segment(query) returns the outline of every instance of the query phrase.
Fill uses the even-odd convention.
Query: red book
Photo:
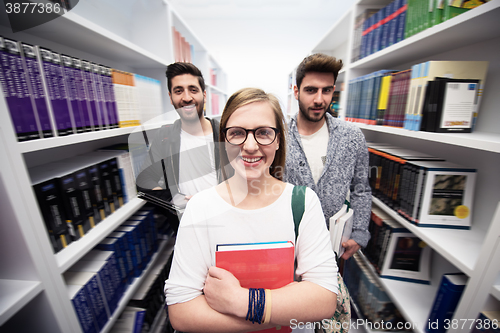
[[[294,246],[292,242],[271,242],[269,243],[226,244],[217,245],[216,254],[216,266],[227,270],[233,274],[239,281],[242,287],[247,288],[256,288],[275,289],[280,288],[294,281]],[[273,332],[291,332],[291,327],[280,327],[257,331],[262,333]]]

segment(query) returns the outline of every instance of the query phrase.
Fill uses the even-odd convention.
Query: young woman
[[[220,128],[221,148],[221,163],[226,180],[213,188],[197,193],[188,203],[178,232],[170,275],[165,285],[165,291],[169,317],[173,327],[182,332],[248,332],[276,326],[289,326],[293,323],[305,323],[332,317],[335,310],[338,289],[336,276],[337,268],[319,200],[312,190],[306,189],[305,210],[300,225],[298,238],[296,242],[291,205],[292,185],[281,181],[285,162],[286,126],[278,100],[273,96],[259,89],[245,88],[233,94],[229,99],[222,114]],[[215,267],[216,244],[274,242],[289,241],[294,242],[297,265],[295,272],[300,281],[281,288],[268,291],[267,300],[262,318],[268,317],[270,323],[260,324],[245,319],[249,308],[249,289],[243,288],[233,274],[223,269]]]

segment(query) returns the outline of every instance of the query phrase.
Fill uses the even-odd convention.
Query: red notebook
[[[269,243],[226,244],[217,245],[216,254],[216,266],[228,270],[239,280],[242,287],[247,288],[255,288],[276,289],[284,286],[294,281],[294,246],[292,242],[271,242]],[[265,330],[257,331],[262,333],[271,332],[290,332],[293,330],[289,327],[278,327]]]

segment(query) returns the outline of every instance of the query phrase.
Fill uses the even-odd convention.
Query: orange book
[[[233,274],[239,281],[241,286],[245,288],[255,288],[276,289],[285,286],[294,281],[294,244],[291,242],[271,242],[267,243],[225,244],[217,245],[216,254],[216,266],[227,270]],[[257,331],[262,333],[273,332],[291,332],[291,327],[278,327],[265,330]]]

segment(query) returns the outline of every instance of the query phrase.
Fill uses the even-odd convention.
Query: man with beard
[[[161,195],[162,199],[178,198],[178,194],[187,201],[193,195],[202,190],[212,187],[220,182],[218,145],[219,137],[219,122],[214,119],[204,118],[203,113],[206,95],[204,79],[200,70],[192,63],[176,62],[167,67],[166,75],[170,100],[180,118],[170,125],[162,126],[152,141],[149,156],[152,164],[143,170],[138,176],[136,180],[138,188],[143,191],[158,190],[167,190]]]
[[[325,219],[328,227],[330,217],[340,210],[349,192],[351,206],[354,210],[353,228],[351,239],[342,244],[346,249],[342,257],[346,259],[353,255],[360,247],[366,247],[370,235],[368,228],[371,212],[371,191],[368,180],[368,152],[364,136],[359,128],[354,125],[332,117],[327,111],[332,100],[338,73],[342,66],[342,61],[323,54],[314,54],[305,58],[297,68],[294,94],[299,104],[299,113],[289,122],[289,134],[285,173],[285,180],[295,185],[305,185],[314,190],[320,199]]]

